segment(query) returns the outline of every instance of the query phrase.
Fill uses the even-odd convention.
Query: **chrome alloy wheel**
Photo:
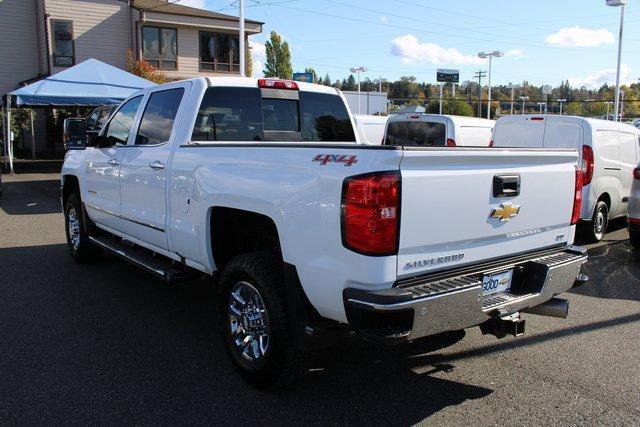
[[[599,238],[605,237],[604,236],[606,225],[606,220],[604,212],[600,210],[596,214],[594,221],[594,227],[595,235]]]
[[[73,248],[76,252],[79,248],[80,242],[80,224],[77,212],[76,212],[75,208],[71,208],[68,212],[68,218],[67,223],[70,241]]]
[[[257,289],[247,282],[242,281],[237,283],[232,287],[228,303],[229,324],[232,340],[238,352],[246,359],[250,361],[254,361],[263,358],[268,350],[270,338],[270,333],[269,320],[265,304]]]

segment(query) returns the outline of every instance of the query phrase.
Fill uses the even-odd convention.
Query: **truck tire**
[[[225,345],[234,365],[244,379],[256,388],[263,389],[281,385],[288,385],[300,379],[307,370],[309,354],[294,345],[291,332],[287,307],[285,287],[283,279],[280,255],[275,252],[267,251],[239,255],[230,260],[221,274],[218,290],[218,308],[220,329]]]
[[[78,262],[84,263],[96,260],[102,254],[102,250],[89,242],[89,235],[87,231],[87,226],[85,223],[80,196],[78,193],[72,193],[67,199],[64,212],[65,220],[65,227],[67,243],[71,256]]]
[[[595,207],[593,216],[591,221],[584,225],[584,237],[590,242],[599,242],[604,238],[607,228],[609,220],[608,215],[608,208],[605,202],[599,200]]]

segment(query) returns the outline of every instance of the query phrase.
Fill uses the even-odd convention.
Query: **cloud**
[[[602,45],[606,45],[613,44],[615,40],[613,35],[608,29],[588,29],[577,26],[572,27],[563,28],[554,33],[549,35],[546,39],[546,42],[551,45],[559,46],[582,47],[598,47]]]
[[[466,55],[454,48],[445,48],[433,43],[422,43],[413,34],[408,34],[391,40],[391,55],[402,57],[402,62],[410,64],[422,61],[434,64],[449,64],[453,65],[464,64],[483,64],[485,60],[477,57],[476,55]]]
[[[505,52],[505,57],[508,57],[517,58],[517,59],[525,57],[525,55],[523,51],[519,49],[513,49]]]
[[[386,16],[382,16],[378,19],[380,19],[380,22],[384,23],[387,22],[388,18]]]
[[[264,68],[264,63],[266,56],[266,49],[264,43],[260,43],[252,41],[249,41],[250,50],[253,63],[253,77],[260,77],[263,75],[262,72]]]
[[[615,85],[616,73],[616,68],[600,69],[593,74],[583,77],[574,77],[567,79],[572,87],[580,87],[584,86],[589,89],[599,89],[603,84]],[[621,84],[625,84],[625,82],[634,83],[629,78],[631,71],[630,67],[625,64],[621,64]]]

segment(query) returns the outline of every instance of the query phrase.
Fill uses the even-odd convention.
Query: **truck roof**
[[[510,123],[525,122],[533,120],[544,120],[551,119],[556,122],[572,123],[578,125],[586,125],[595,129],[615,129],[631,131],[637,131],[637,128],[630,124],[595,118],[566,115],[559,116],[561,115],[527,114],[522,115],[509,115],[500,117],[497,122],[500,123]]]
[[[399,113],[399,114],[390,115],[389,122],[401,121],[415,119],[417,115],[423,121],[435,120],[437,121],[448,120],[460,125],[485,125],[488,127],[493,127],[496,121],[488,119],[455,115],[446,115],[422,113]]]

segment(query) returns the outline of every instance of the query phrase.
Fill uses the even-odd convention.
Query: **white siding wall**
[[[36,77],[39,72],[36,35],[35,31],[36,5],[34,0],[5,0],[0,2],[0,50],[2,58],[0,62],[0,96],[14,89],[19,82]]]
[[[131,46],[131,36],[129,22],[129,9],[127,3],[119,0],[45,0],[47,11],[50,15],[50,20],[66,20],[73,21],[73,29],[76,64],[90,58],[94,58],[114,66],[124,69],[126,65],[126,52]],[[52,26],[49,25],[49,35],[51,47],[53,53],[53,41]],[[64,70],[64,68],[53,67],[53,58],[51,58],[52,74]]]

